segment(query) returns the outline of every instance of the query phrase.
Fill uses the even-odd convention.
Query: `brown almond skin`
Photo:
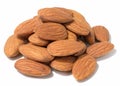
[[[67,9],[63,8],[44,8],[40,10],[39,9],[38,14],[42,20],[42,21],[47,22],[51,22],[64,23],[71,22],[73,20],[72,17],[72,12],[71,14],[68,10],[67,12]]]
[[[95,59],[94,58],[94,57],[87,55],[83,55],[79,57],[74,64],[72,69],[72,73],[75,78],[75,79],[79,81],[80,79],[80,81],[84,80],[89,77],[95,72],[96,66],[97,64]]]
[[[71,10],[73,13],[73,19],[75,20],[69,23],[66,23],[65,25],[67,29],[77,34],[78,35],[88,35],[90,31],[88,30],[91,28],[89,24],[87,22],[83,16],[84,15],[82,15],[79,13],[75,11]]]
[[[95,42],[95,35],[93,29],[90,29],[90,33],[85,37],[86,41],[90,44],[94,44]]]
[[[18,60],[17,60],[15,64],[15,68],[21,73],[28,76],[37,77],[41,77],[48,76],[51,72],[50,66],[49,68],[47,65],[33,61],[34,60],[24,59],[20,59]]]
[[[6,42],[4,47],[4,51],[7,57],[12,58],[13,58],[19,55],[20,54],[18,49],[20,45],[24,44],[25,42],[21,39],[20,39],[15,35],[13,35],[9,37]]]
[[[101,42],[102,41],[109,41],[109,31],[107,30],[108,29],[103,26],[94,26],[93,29],[96,39]]]
[[[57,41],[50,43],[47,47],[48,52],[52,55],[55,56],[67,56],[75,54],[75,53],[79,52],[85,48],[85,44],[82,42],[80,42],[72,40],[61,40]]]
[[[77,57],[85,53],[87,48],[86,44],[82,41],[80,40],[78,40],[79,42],[84,43],[83,47],[85,48],[81,49],[82,50],[74,54],[74,56],[78,56]]]
[[[74,33],[68,30],[67,29],[68,35],[67,41],[68,40],[77,40],[77,35]]]
[[[52,7],[62,11],[68,13],[66,14],[72,15],[73,18],[73,13],[68,9],[60,7]]]
[[[64,57],[58,57],[53,60],[50,65],[53,69],[55,69],[59,71],[66,71],[64,72],[71,71],[72,70],[73,64],[76,59],[74,56],[68,56]]]
[[[114,48],[114,45],[112,43],[105,41],[103,42],[96,43],[92,45],[87,48],[86,53],[94,57],[94,58],[98,58],[105,55],[109,52]]]
[[[87,49],[86,45],[82,45],[85,47],[83,49],[75,54],[73,55],[75,56],[79,56],[85,53],[86,51],[86,47]]]
[[[14,34],[21,38],[27,38],[33,33],[34,33],[35,30],[39,28],[39,27],[42,23],[42,22],[38,16],[35,16],[34,18],[27,20],[23,22],[17,26],[14,32]]]
[[[46,23],[42,24],[39,28],[41,29],[37,29],[36,33],[38,36],[39,37],[42,39],[47,40],[62,40],[67,38],[67,32],[66,28],[62,25],[57,23]]]
[[[42,46],[47,46],[47,45],[49,42],[50,41],[44,40],[38,37],[39,36],[35,34],[31,34],[33,35],[29,36],[28,41],[29,39],[29,42],[35,45]]]
[[[36,46],[30,43],[24,45],[21,45],[19,48],[19,50],[21,54],[30,59],[33,60],[41,62],[48,62],[54,59],[54,57],[49,54],[46,48],[38,46]]]

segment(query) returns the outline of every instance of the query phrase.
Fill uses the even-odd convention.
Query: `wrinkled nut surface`
[[[67,39],[70,40],[76,40],[77,42],[77,35],[74,33],[68,30],[67,29],[68,37]]]
[[[36,77],[41,77],[49,75],[51,72],[51,68],[52,68],[58,71],[67,72],[72,72],[72,74],[75,78],[77,80],[85,80],[91,76],[95,72],[97,63],[96,64],[96,59],[107,54],[109,52],[115,47],[112,43],[108,42],[109,40],[109,35],[110,35],[107,29],[103,26],[98,25],[91,28],[91,27],[82,14],[76,11],[69,9],[58,7],[54,7],[52,8],[44,8],[39,10],[37,15],[34,17],[21,23],[16,28],[13,35],[8,38],[4,47],[4,51],[7,57],[11,57],[9,58],[15,57],[20,54],[21,54],[26,58],[22,59],[19,59],[15,64],[16,69],[21,73],[25,75]]]
[[[68,56],[64,57],[58,57],[53,60],[50,65],[52,68],[60,71],[71,71],[73,66],[73,64],[76,59],[76,57],[72,56]]]
[[[34,18],[27,20],[23,22],[17,26],[14,32],[14,34],[21,38],[25,38],[29,37],[32,33],[34,33],[35,30],[39,28],[42,23],[42,22],[39,17],[35,16]]]
[[[42,8],[44,9],[40,9],[38,12],[38,14],[42,20],[43,21],[47,22],[51,22],[64,23],[71,22],[73,20],[72,15],[73,14],[68,11],[65,11],[68,9],[62,8]]]
[[[19,48],[20,53],[27,58],[29,58],[29,59],[41,62],[48,62],[52,60],[53,59],[55,58],[49,54],[46,48],[38,46],[33,45],[29,43],[30,44],[21,45]]]
[[[67,56],[72,55],[84,49],[85,48],[85,44],[82,42],[80,42],[72,40],[60,40],[58,41],[57,41],[50,43],[47,47],[48,52],[52,55],[55,56]]]
[[[109,31],[103,26],[94,26],[93,29],[95,36],[98,41],[109,41]]]
[[[18,38],[17,36],[13,35],[9,37],[6,42],[4,47],[4,51],[6,55],[6,56],[11,58],[15,57],[20,54],[18,49],[21,44],[25,43],[23,40]]]
[[[31,34],[33,35],[29,36],[28,40],[33,44],[35,45],[42,46],[48,46],[46,45],[50,42],[49,41],[41,39],[42,38],[39,38],[37,34]]]
[[[84,80],[89,77],[95,72],[96,66],[97,64],[95,59],[94,58],[94,57],[87,55],[83,55],[81,56],[80,56],[74,64],[73,66],[72,73],[76,80]]]
[[[37,29],[36,33],[38,36],[39,37],[46,40],[62,40],[67,38],[67,31],[63,25],[56,23],[46,23],[42,24],[39,28],[41,29]]]
[[[89,32],[90,26],[85,19],[81,14],[75,11],[71,10],[73,13],[73,19],[75,20],[69,23],[67,23],[65,24],[66,28],[75,33],[78,35],[88,35],[90,31]]]
[[[16,61],[15,66],[16,69],[21,73],[28,76],[39,77],[48,76],[51,72],[51,71],[50,67],[44,64],[40,63],[27,59],[18,59],[20,60]]]
[[[84,48],[80,51],[74,54],[74,56],[79,56],[85,53],[87,47],[85,46],[87,45],[83,45]],[[78,41],[81,42],[83,41]]]
[[[112,43],[105,41],[103,42],[96,43],[92,45],[87,48],[86,53],[96,58],[98,58],[105,55],[106,54],[111,51],[114,47],[114,45]]]
[[[93,29],[90,29],[90,33],[85,37],[86,41],[90,44],[94,44],[95,42],[95,37]]]

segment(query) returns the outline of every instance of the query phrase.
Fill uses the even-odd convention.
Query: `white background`
[[[120,45],[119,47],[120,41],[120,4],[119,0],[0,0],[0,86],[49,86],[120,86]],[[76,10],[83,14],[91,26],[98,25],[103,25],[107,27],[111,35],[111,41],[115,46],[115,48],[110,54],[103,57],[97,61],[98,65],[98,68],[95,74],[90,78],[86,80],[81,82],[77,82],[73,77],[71,74],[63,74],[58,72],[54,72],[52,73],[54,74],[49,77],[43,78],[34,78],[23,76],[22,74],[18,73],[14,67],[14,62],[17,60],[11,60],[6,57],[3,50],[5,42],[10,35],[12,35],[15,28],[19,23],[36,15],[38,10],[45,7],[63,7],[71,9]]]

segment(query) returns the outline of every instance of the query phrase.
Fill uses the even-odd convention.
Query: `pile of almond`
[[[19,55],[23,55],[25,57],[17,60],[15,64],[15,68],[21,73],[25,75],[36,77],[41,77],[48,76],[53,71],[50,69],[54,69],[59,71],[68,72],[72,72],[72,74],[75,78],[77,80],[84,80],[89,77],[95,72],[97,63],[96,59],[101,57],[105,55],[109,52],[114,48],[113,44],[109,42],[109,35],[110,35],[107,29],[103,26],[95,26],[91,28],[91,27],[82,14],[79,13],[73,10],[68,9],[64,8],[55,7],[51,8],[45,8],[41,9],[38,11],[38,15],[30,19],[23,22],[17,26],[15,30],[13,35],[9,37],[5,45],[4,50],[5,53],[7,57],[11,58],[15,58],[19,56]]]

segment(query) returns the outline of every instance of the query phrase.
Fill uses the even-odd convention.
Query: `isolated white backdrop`
[[[120,26],[120,4],[119,0],[0,0],[0,86],[26,86],[24,85],[31,86],[120,86],[120,45],[119,47],[120,41],[120,30],[119,32]],[[4,54],[3,50],[4,44],[7,38],[11,35],[12,35],[15,28],[19,23],[36,15],[38,10],[45,7],[63,7],[71,9],[76,10],[82,13],[90,24],[91,26],[98,25],[102,25],[106,26],[109,30],[111,35],[111,42],[115,45],[115,49],[111,52],[111,54],[105,56],[97,61],[98,65],[98,69],[94,75],[89,79],[82,82],[78,82],[74,79],[72,75],[68,74],[64,74],[57,72],[53,72],[53,75],[48,78],[33,78],[24,76],[17,72],[15,68],[14,69],[14,64],[15,60],[11,60],[7,58]]]

